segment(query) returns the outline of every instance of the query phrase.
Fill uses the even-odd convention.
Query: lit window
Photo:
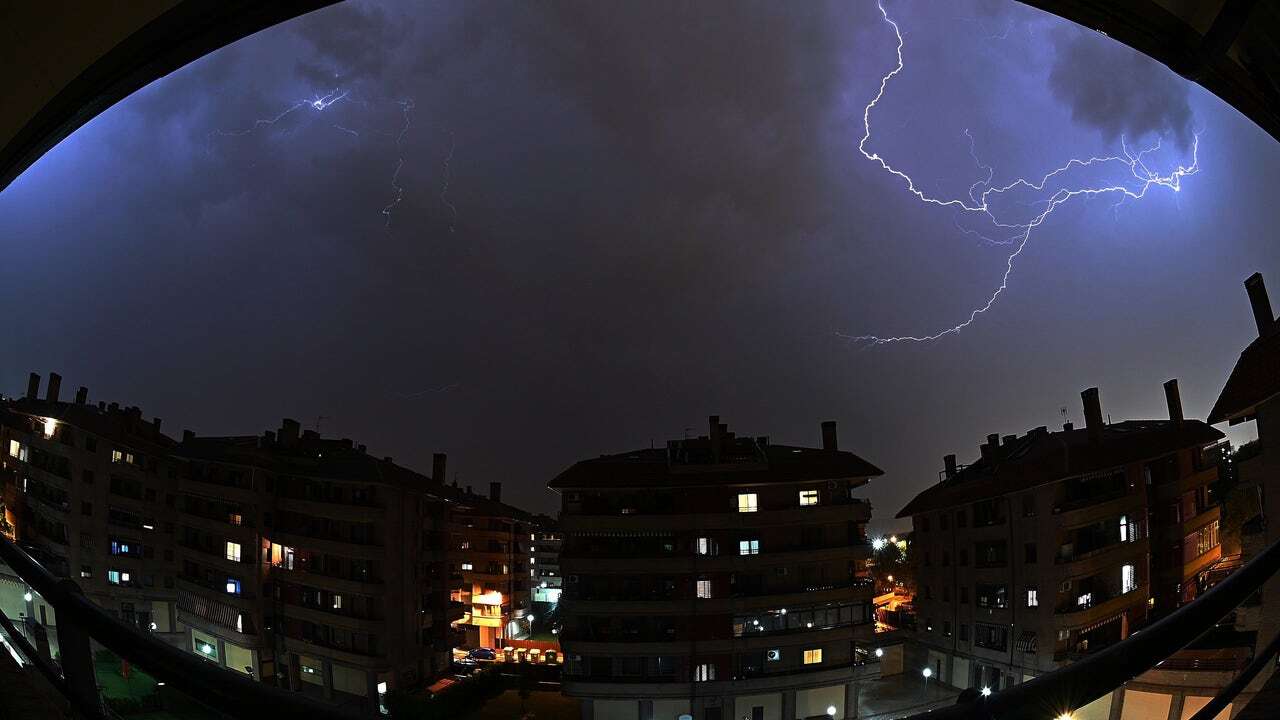
[[[239,580],[232,578],[228,578],[226,582],[226,591],[228,594],[239,595],[241,594],[241,583]]]
[[[1090,607],[1092,604],[1092,592],[1087,592],[1089,593],[1084,593],[1078,596],[1077,601],[1078,606],[1083,607]]]
[[[696,584],[696,594],[698,598],[706,599],[712,597],[711,586],[711,580],[698,580]]]
[[[467,563],[465,562],[461,564],[461,569],[465,571],[469,571],[473,570],[473,563]]]
[[[237,513],[229,513],[229,523],[232,525],[239,526],[243,524],[243,519],[241,514]]]
[[[236,622],[236,628],[237,632],[243,633],[243,613],[237,613]]]
[[[803,653],[803,665],[822,663],[822,648],[816,648],[814,649],[806,649]]]
[[[107,574],[107,579],[110,584],[120,584],[121,580],[121,575],[120,571],[116,570],[109,570]]]
[[[738,505],[738,512],[756,512],[758,509],[758,495],[755,493],[742,493],[737,495]]]
[[[341,595],[335,594],[333,596],[333,600],[332,605],[333,609],[341,609],[343,605],[343,599]]]
[[[715,666],[711,664],[700,664],[696,666],[695,677],[695,681],[701,682],[706,681],[710,681],[715,679]]]
[[[225,556],[228,561],[241,562],[241,545],[235,542],[227,541],[225,544]]]
[[[309,665],[301,664],[300,667],[300,672],[304,674],[309,674],[314,675],[319,674],[318,669]]]
[[[43,418],[43,434],[44,438],[49,439],[54,435],[57,425],[57,421],[52,418]]]
[[[710,538],[703,537],[699,537],[696,544],[697,548],[697,554],[702,555],[711,555],[711,542]]]
[[[803,490],[799,492],[799,504],[802,506],[818,505],[819,500],[818,490]]]
[[[1137,589],[1135,566],[1132,564],[1126,564],[1122,566],[1122,593],[1127,593]]]
[[[9,453],[11,457],[15,458],[19,458],[21,451],[21,443],[16,440],[11,440],[9,446]]]
[[[755,555],[759,553],[759,540],[751,539],[753,540],[743,540],[739,542],[740,550],[740,555]]]
[[[121,463],[123,460],[123,453],[119,450],[112,450],[111,463]]]
[[[1129,538],[1127,516],[1122,515],[1119,520],[1119,528],[1120,542],[1128,542]]]
[[[1026,591],[1026,601],[1027,607],[1038,607],[1038,589],[1034,588],[1028,588]]]

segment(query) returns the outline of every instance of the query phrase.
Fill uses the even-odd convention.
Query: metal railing
[[[955,705],[913,715],[907,720],[1053,720],[1081,708],[1152,668],[1203,634],[1255,592],[1280,569],[1280,541],[1277,541],[1200,597],[1124,640],[1068,666],[993,694],[989,697],[969,697],[968,690]],[[1225,707],[1265,665],[1280,647],[1280,640],[1273,640],[1208,706]]]
[[[246,676],[211,665],[208,661],[165,643],[131,625],[122,623],[88,599],[73,581],[57,579],[22,549],[7,539],[0,537],[0,558],[56,611],[61,672],[28,645],[23,650],[33,652],[37,666],[66,697],[81,715],[92,720],[99,720],[106,716],[99,694],[90,643],[91,639],[160,680],[210,708],[233,717],[295,718],[299,720],[352,720],[360,716],[311,698],[254,681]],[[0,614],[0,622],[17,642],[25,642],[9,621]]]

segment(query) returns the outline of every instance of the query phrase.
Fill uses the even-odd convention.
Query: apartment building
[[[916,629],[908,667],[929,668],[937,679],[954,686],[999,690],[1120,641],[1150,619],[1196,596],[1198,576],[1219,558],[1219,506],[1212,487],[1218,476],[1218,443],[1224,435],[1202,422],[1183,418],[1176,380],[1165,384],[1169,419],[1105,423],[1097,388],[1082,392],[1086,428],[1075,429],[1070,422],[1054,433],[1041,426],[1022,435],[988,436],[975,462],[958,466],[954,455],[945,456],[941,481],[918,494],[897,516],[912,518]]]
[[[215,662],[288,688],[373,711],[390,688],[410,686],[447,668],[451,644],[447,625],[458,614],[450,612],[443,549],[432,539],[442,531],[447,508],[432,479],[367,453],[365,447],[348,440],[326,439],[286,418],[279,429],[256,436],[198,437],[188,431],[176,450],[190,465],[179,486],[178,520],[182,570],[179,576],[179,624],[190,636],[191,649]]]
[[[857,492],[881,471],[855,454],[838,450],[835,423],[823,423],[821,448],[774,445],[765,437],[738,437],[712,415],[707,436],[669,442],[665,448],[641,450],[580,461],[548,484],[561,495],[562,554],[561,643],[565,653],[563,691],[583,702],[583,717],[593,720],[675,720],[687,714],[699,720],[792,720],[820,715],[838,718],[858,716],[855,680],[873,670],[864,665],[873,633],[872,581],[865,567],[871,551],[864,530],[872,508]]]
[[[1232,507],[1243,509],[1240,542],[1244,562],[1280,538],[1280,523],[1271,520],[1280,516],[1280,323],[1273,314],[1262,275],[1255,273],[1244,281],[1258,334],[1241,353],[1209,415],[1208,422],[1234,425],[1250,422],[1255,423],[1258,439],[1240,448],[1235,457],[1235,470],[1238,481],[1229,502]],[[1254,649],[1264,648],[1280,631],[1280,578],[1273,577],[1264,587],[1260,602],[1247,601],[1237,612],[1238,626],[1241,630],[1257,633]],[[1274,674],[1274,664],[1268,664],[1249,686],[1249,693],[1258,690]]]
[[[563,577],[560,566],[560,558],[563,542],[563,537],[558,520],[544,515],[533,517],[530,538],[530,566],[529,570],[531,606],[532,611],[536,616],[546,618],[556,611],[563,588]]]
[[[40,376],[32,372],[25,396],[4,402],[0,412],[0,442],[5,448],[3,463],[7,502],[6,514],[15,539],[57,576],[74,579],[87,596],[117,617],[175,644],[183,643],[176,622],[178,564],[172,511],[179,476],[185,471],[182,462],[173,458],[174,442],[160,432],[161,419],[143,420],[140,409],[104,403],[88,404],[88,389],[80,387],[71,403],[61,400],[61,376],[51,373],[45,398],[39,398]]]
[[[470,486],[460,489],[455,484],[440,490],[449,499],[447,529],[449,538],[448,557],[452,601],[462,607],[463,615],[453,623],[460,632],[459,645],[467,647],[503,648],[505,639],[527,635],[532,604],[529,589],[531,514],[501,502],[501,482],[491,482],[488,495],[475,494]],[[444,478],[446,470],[444,456],[437,456],[434,476]]]
[[[287,418],[278,430],[250,436],[199,437],[187,430],[180,443],[160,433],[160,420],[144,421],[138,408],[88,403],[84,387],[71,403],[59,401],[61,378],[53,373],[46,398],[37,398],[40,378],[33,374],[25,397],[0,403],[0,430],[6,519],[15,538],[55,574],[75,580],[90,598],[120,618],[227,669],[376,715],[388,690],[412,685],[447,670],[456,635],[449,626],[463,616],[462,607],[450,602],[451,579],[447,561],[454,494],[433,479],[371,455],[350,440],[326,439]]]

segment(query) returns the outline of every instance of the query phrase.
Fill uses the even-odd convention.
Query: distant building
[[[533,520],[530,537],[530,592],[533,612],[539,617],[548,618],[556,611],[563,588],[563,577],[560,566],[560,556],[562,549],[563,537],[558,520],[545,516],[536,516]]]
[[[700,720],[783,720],[819,716],[844,718],[857,716],[855,679],[867,674],[863,664],[873,649],[872,581],[864,566],[871,550],[864,531],[872,506],[856,492],[882,471],[852,453],[838,450],[835,423],[824,423],[821,449],[774,445],[765,437],[737,437],[712,415],[706,437],[670,441],[665,448],[640,450],[578,462],[549,483],[562,497],[564,591],[561,600],[564,693],[582,700],[585,720],[673,720],[687,713]]]
[[[939,482],[920,493],[898,515],[912,518],[914,530],[910,554],[915,570],[916,655],[907,664],[930,668],[939,680],[960,688],[1005,688],[1121,641],[1155,615],[1166,613],[1196,596],[1199,577],[1219,558],[1219,506],[1214,493],[1221,433],[1202,422],[1183,418],[1176,380],[1165,384],[1170,419],[1105,423],[1096,387],[1082,392],[1086,427],[1077,429],[1068,422],[1060,432],[1038,427],[1022,435],[990,435],[973,464],[961,466],[948,454]]]
[[[1251,421],[1256,423],[1258,440],[1240,447],[1235,456],[1236,486],[1227,503],[1241,524],[1239,538],[1244,562],[1280,538],[1280,514],[1280,324],[1273,314],[1262,276],[1256,272],[1244,282],[1252,308],[1258,335],[1241,353],[1209,416],[1210,423],[1228,422],[1232,425]],[[1240,630],[1256,632],[1255,648],[1264,648],[1280,630],[1280,577],[1274,577],[1264,586],[1260,603],[1248,601],[1236,612]],[[1274,664],[1269,662],[1248,688],[1254,692],[1269,680],[1274,671]]]
[[[455,486],[444,488],[450,501],[448,522],[451,599],[463,608],[463,616],[453,623],[460,632],[459,644],[469,647],[503,648],[505,639],[527,635],[531,601],[529,586],[531,514],[501,502],[501,482],[491,482],[488,496],[473,493],[470,486],[460,490]],[[436,477],[444,477],[445,469],[443,456],[437,456]]]

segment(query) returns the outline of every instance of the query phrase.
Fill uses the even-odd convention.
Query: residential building
[[[530,566],[529,570],[531,606],[532,611],[538,618],[549,618],[556,612],[563,588],[563,577],[560,566],[560,558],[563,542],[563,535],[556,519],[543,515],[533,517],[530,538]]]
[[[145,421],[139,408],[102,403],[89,405],[87,388],[81,387],[71,403],[60,400],[61,376],[52,372],[44,399],[38,397],[41,377],[32,372],[25,397],[3,402],[0,439],[6,450],[3,462],[9,500],[7,510],[17,539],[55,575],[74,580],[92,600],[117,617],[175,644],[182,643],[175,620],[177,562],[173,509],[178,478],[185,468],[173,455],[174,442],[160,432],[161,419]]]
[[[958,466],[954,455],[945,456],[941,481],[921,492],[898,514],[914,523],[910,556],[915,570],[915,643],[907,667],[928,667],[939,680],[957,687],[1002,689],[1123,640],[1152,617],[1169,611],[1195,596],[1198,577],[1219,558],[1219,508],[1213,485],[1218,476],[1218,443],[1224,435],[1201,421],[1184,419],[1176,381],[1165,384],[1170,419],[1105,423],[1096,387],[1082,392],[1086,427],[1077,429],[1069,422],[1058,432],[1040,426],[1022,435],[989,435],[975,462]]]
[[[250,436],[199,437],[187,430],[180,443],[160,433],[161,420],[144,421],[138,408],[88,403],[84,387],[71,403],[59,401],[61,377],[51,374],[47,397],[37,398],[40,378],[33,373],[25,398],[0,401],[0,424],[6,531],[55,574],[74,580],[90,598],[120,618],[224,668],[376,715],[391,688],[407,688],[449,669],[451,649],[460,639],[450,626],[463,616],[462,606],[449,602],[453,584],[447,562],[451,523],[457,493],[431,478],[370,454],[350,440],[326,439],[286,418],[279,430]],[[53,623],[38,600],[28,602],[27,613],[42,623]]]
[[[882,471],[853,453],[838,450],[835,422],[824,423],[822,448],[775,445],[766,437],[738,437],[712,415],[707,436],[670,441],[665,448],[646,449],[580,461],[548,484],[561,495],[562,554],[561,643],[565,653],[563,691],[582,701],[584,719],[674,720],[685,714],[700,720],[790,720],[821,715],[842,718],[857,716],[855,680],[874,671],[863,663],[871,656],[873,583],[865,567],[871,551],[864,530],[872,509],[858,491]]]
[[[1258,334],[1242,351],[1209,415],[1209,423],[1227,422],[1231,425],[1254,422],[1258,438],[1240,447],[1234,459],[1236,485],[1228,499],[1228,506],[1237,520],[1243,521],[1239,529],[1239,542],[1244,562],[1280,538],[1280,522],[1270,521],[1280,516],[1280,325],[1273,313],[1262,276],[1255,272],[1245,282]],[[1264,587],[1259,601],[1247,601],[1237,612],[1237,626],[1244,631],[1256,633],[1255,649],[1263,649],[1280,631],[1280,578],[1273,577]],[[1249,686],[1249,691],[1256,691],[1272,677],[1275,664],[1269,663]]]
[[[183,566],[179,579],[179,623],[189,633],[192,650],[226,666],[293,689],[374,711],[390,688],[407,687],[447,669],[450,649],[448,591],[443,549],[431,539],[440,532],[447,511],[432,479],[370,454],[350,440],[326,439],[286,418],[279,429],[256,436],[202,437],[187,432],[176,451],[189,462],[189,472],[181,481],[178,519]]]
[[[505,639],[527,635],[531,601],[529,586],[531,514],[501,502],[501,482],[491,482],[488,495],[475,494],[470,486],[460,489],[455,484],[441,489],[449,500],[447,531],[449,536],[448,557],[452,601],[463,607],[463,615],[453,623],[460,632],[459,644],[466,647],[503,648]],[[437,455],[436,477],[445,477],[445,458]]]

